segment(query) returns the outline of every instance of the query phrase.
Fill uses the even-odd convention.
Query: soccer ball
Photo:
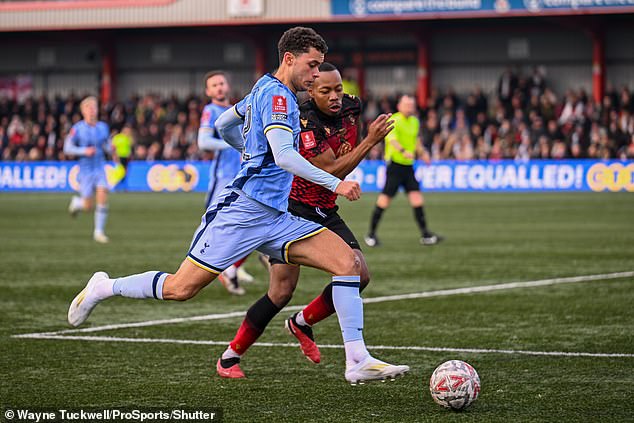
[[[441,406],[455,410],[462,410],[466,408],[477,399],[480,391],[480,379],[475,369],[467,363],[459,360],[450,360],[438,366],[434,371],[430,379],[430,389],[431,395],[434,401]]]

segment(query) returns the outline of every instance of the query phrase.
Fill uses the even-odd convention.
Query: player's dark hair
[[[331,63],[329,62],[323,62],[318,68],[320,72],[327,72],[334,71],[338,71],[337,67]]]
[[[314,48],[321,53],[326,54],[328,50],[325,40],[316,32],[312,28],[300,27],[295,27],[285,31],[278,43],[278,51],[279,61],[281,64],[285,53],[289,52],[296,56],[298,56],[303,53],[307,53],[312,46]]]
[[[99,102],[96,96],[94,95],[86,95],[80,102],[80,108],[84,106],[83,105],[91,101],[94,101],[98,106],[99,104]]]
[[[227,77],[227,76],[225,72],[221,70],[213,70],[206,73],[203,78],[203,82],[206,89],[208,79],[212,78],[212,77],[220,75],[225,77],[226,79]]]

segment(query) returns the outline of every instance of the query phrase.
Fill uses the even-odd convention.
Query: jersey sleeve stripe
[[[291,126],[283,124],[277,123],[273,123],[266,126],[263,131],[265,135],[269,130],[274,129],[283,129],[293,133],[293,130]]]
[[[237,109],[236,105],[235,104],[232,108],[233,111],[236,116],[241,119],[244,119],[245,116],[241,114],[240,113]]]

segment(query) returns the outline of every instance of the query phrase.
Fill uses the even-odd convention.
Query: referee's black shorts
[[[413,165],[403,165],[391,162],[387,165],[386,178],[386,182],[381,194],[384,194],[391,198],[395,196],[401,186],[403,187],[406,192],[416,191],[420,191],[419,183],[415,178]]]
[[[341,238],[353,249],[362,250],[359,243],[352,232],[343,220],[337,213],[338,207],[326,209],[310,206],[292,199],[289,199],[288,211],[295,215],[318,223],[337,234]],[[268,260],[272,264],[286,264],[283,262],[272,258]]]

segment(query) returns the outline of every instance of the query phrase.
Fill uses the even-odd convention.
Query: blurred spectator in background
[[[500,78],[498,82],[497,92],[498,98],[504,107],[508,110],[510,110],[511,100],[514,94],[519,86],[519,81],[517,76],[512,69],[513,68],[508,67],[503,73]]]

